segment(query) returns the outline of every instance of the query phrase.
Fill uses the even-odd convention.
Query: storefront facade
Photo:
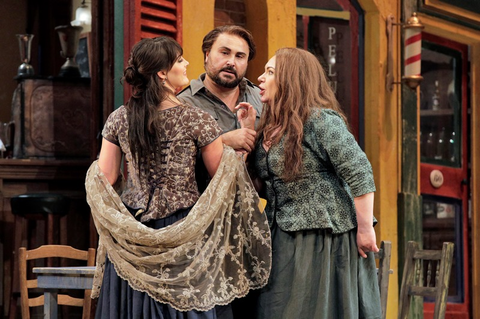
[[[480,119],[478,107],[478,76],[480,61],[480,6],[472,1],[429,0],[417,1],[329,0],[267,1],[202,1],[201,7],[193,0],[175,1],[178,10],[175,36],[182,44],[190,64],[188,72],[191,80],[203,72],[203,58],[201,44],[204,35],[216,25],[230,23],[241,24],[250,30],[256,39],[258,55],[249,65],[247,76],[254,82],[263,71],[264,64],[278,48],[285,46],[302,47],[313,52],[325,67],[332,86],[348,117],[354,134],[372,162],[377,186],[374,212],[380,222],[376,228],[378,240],[389,240],[393,243],[392,262],[393,274],[390,279],[388,318],[395,318],[398,310],[399,282],[403,266],[403,251],[407,240],[420,240],[425,248],[438,249],[443,241],[453,241],[456,247],[449,291],[448,318],[474,318],[480,315],[477,305],[480,300],[478,260],[480,243],[479,224],[480,209],[477,196],[480,184],[478,174],[480,158],[477,125]],[[404,63],[404,30],[400,24],[408,19],[415,11],[424,27],[422,34],[422,73],[424,80],[415,91],[401,82]],[[433,310],[431,303],[425,302],[425,318],[430,317]],[[390,35],[387,31],[387,19],[395,23]],[[135,39],[125,40],[125,49],[139,39],[138,34]],[[125,25],[125,30],[134,28],[138,20]],[[388,87],[387,77],[393,78],[394,84]],[[436,184],[435,179],[443,179],[441,185]],[[142,22],[147,15],[139,14]]]
[[[376,227],[377,241],[388,240],[393,244],[387,318],[396,318],[404,251],[407,241],[416,239],[426,248],[438,249],[443,241],[455,242],[454,263],[450,281],[447,318],[480,318],[480,39],[480,4],[475,0],[204,0],[108,0],[100,1],[92,0],[91,59],[91,103],[92,118],[90,135],[92,142],[90,153],[92,161],[98,153],[100,142],[97,136],[109,113],[122,104],[129,92],[119,83],[131,46],[142,38],[163,35],[172,36],[183,45],[185,58],[189,61],[188,74],[190,79],[196,79],[203,71],[202,37],[217,25],[232,23],[243,25],[253,33],[257,47],[257,56],[249,64],[247,76],[255,84],[265,64],[278,48],[288,46],[308,49],[316,55],[326,70],[333,88],[348,117],[353,132],[372,163],[377,188],[374,213],[379,222]],[[415,11],[422,24],[421,65],[423,80],[418,88],[412,89],[403,82],[405,35],[403,25]],[[11,263],[10,253],[5,248],[4,301],[8,301]],[[424,306],[425,318],[431,317],[432,305],[427,299]],[[33,1],[19,1],[30,13]],[[51,0],[46,6],[55,6],[60,0]],[[12,221],[5,219],[5,226]],[[390,20],[392,28],[387,27]]]

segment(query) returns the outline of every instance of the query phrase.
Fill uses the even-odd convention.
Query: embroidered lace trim
[[[235,298],[245,296],[250,289],[257,289],[266,285],[270,273],[271,263],[271,237],[267,221],[260,204],[259,198],[248,175],[245,165],[233,149],[225,146],[220,166],[208,187],[185,218],[164,228],[157,230],[148,227],[135,220],[123,204],[118,194],[100,171],[97,162],[93,163],[87,173],[86,181],[87,201],[90,205],[95,225],[99,234],[99,246],[97,252],[97,262],[92,293],[92,298],[98,298],[104,272],[106,252],[120,277],[127,281],[132,288],[146,293],[158,302],[165,303],[180,311],[206,311],[217,305],[227,305]]]

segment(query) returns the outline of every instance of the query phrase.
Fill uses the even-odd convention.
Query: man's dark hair
[[[211,31],[204,37],[202,46],[202,50],[204,54],[204,58],[206,58],[206,53],[210,51],[214,43],[220,34],[224,33],[238,36],[245,40],[249,46],[249,50],[248,61],[252,60],[256,53],[256,47],[251,32],[242,27],[235,25],[223,25],[225,26],[220,26],[216,28]]]

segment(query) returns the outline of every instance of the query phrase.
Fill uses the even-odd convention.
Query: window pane
[[[334,91],[338,101],[346,114],[347,118],[351,121],[351,89],[352,83],[351,79],[352,65],[350,32],[349,21],[337,19],[313,17],[310,17],[309,33],[309,49],[319,60],[326,72],[330,84]]]
[[[455,248],[448,293],[449,297],[449,302],[463,302],[463,290],[462,286],[463,278],[462,273],[464,256],[462,246],[462,236],[463,238],[461,218],[462,212],[461,201],[432,196],[423,195],[423,207],[422,211],[423,221],[423,249],[441,250],[444,242],[454,242]],[[436,280],[433,275],[432,280]],[[427,299],[424,301],[432,301]],[[426,278],[426,273],[423,277]]]
[[[454,167],[461,167],[461,96],[460,92],[461,86],[461,64],[460,53],[451,49],[425,41],[422,45],[422,75],[424,79],[421,84],[420,137],[421,162]]]

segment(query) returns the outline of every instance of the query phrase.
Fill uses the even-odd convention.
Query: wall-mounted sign
[[[443,185],[444,181],[444,178],[443,173],[439,170],[432,170],[430,174],[430,181],[433,187],[435,188],[439,188]]]

